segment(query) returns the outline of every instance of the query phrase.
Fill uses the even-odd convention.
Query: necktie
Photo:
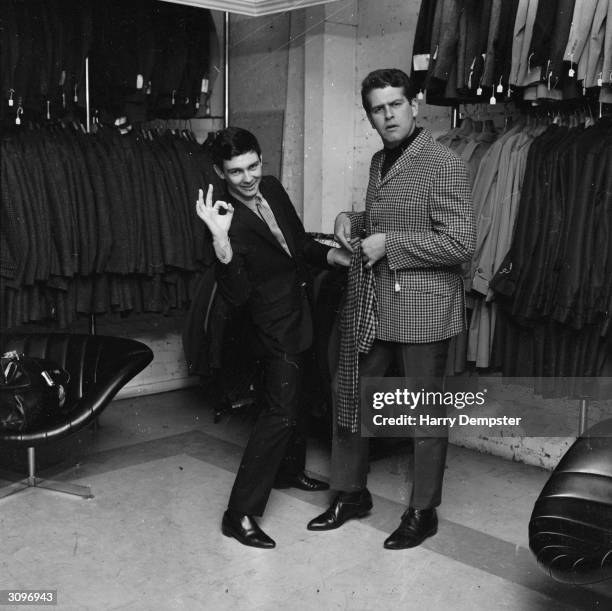
[[[359,353],[368,353],[375,341],[378,318],[373,269],[363,269],[361,254],[361,247],[354,248],[348,275],[345,303],[340,320],[341,338],[338,370],[337,425],[339,431],[355,433],[359,431],[359,407],[360,403],[358,377]]]
[[[257,211],[262,219],[268,226],[270,230],[279,243],[290,257],[291,255],[287,243],[283,234],[270,207],[261,196],[258,195],[255,200],[255,204]]]

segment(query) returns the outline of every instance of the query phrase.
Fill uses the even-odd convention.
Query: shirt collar
[[[415,127],[412,133],[403,140],[397,147],[393,148],[385,148],[384,150],[386,155],[397,157],[401,156],[403,153],[412,143],[420,133],[423,129],[420,127]]]
[[[258,199],[265,204],[267,203],[264,197],[262,196],[259,190],[256,195],[249,201],[242,198],[236,194],[230,194],[232,198],[246,206],[251,209],[254,209],[258,200]]]

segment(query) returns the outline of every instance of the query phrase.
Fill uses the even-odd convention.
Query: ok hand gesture
[[[221,239],[226,237],[233,218],[234,210],[233,206],[225,201],[219,200],[213,204],[213,185],[209,183],[205,201],[202,188],[198,190],[198,199],[196,203],[196,210],[198,217],[205,222],[215,239]]]

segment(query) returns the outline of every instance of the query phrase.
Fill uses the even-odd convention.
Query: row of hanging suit
[[[465,267],[465,282],[470,310],[470,327],[457,354],[466,355],[455,359],[454,369],[459,372],[465,368],[465,358],[480,368],[495,368],[510,376],[536,377],[543,376],[572,377],[600,375],[612,352],[612,144],[612,119],[606,118],[580,123],[576,116],[565,119],[558,116],[550,123],[523,117],[512,126],[498,133],[493,128],[478,130],[470,119],[438,138],[466,160],[471,175],[477,230],[477,246],[470,265]]]
[[[83,119],[86,103],[85,59],[89,58],[90,104],[102,122],[111,123],[118,117],[126,116],[131,123],[154,118],[187,118],[205,114],[212,90],[220,70],[221,52],[213,18],[209,10],[172,3],[147,0],[105,0],[101,3],[90,0],[2,0],[0,11],[1,72],[2,96],[0,118],[16,122],[69,117]]]
[[[422,94],[426,92],[427,102],[435,104],[452,104],[459,101],[477,103],[507,100],[550,100],[573,99],[585,95],[604,103],[612,103],[612,1],[606,0],[423,0],[420,7],[413,48],[413,77]]]
[[[194,212],[198,190],[211,183],[220,189],[209,154],[188,132],[156,132],[137,130],[124,134],[112,128],[99,128],[95,133],[87,134],[77,126],[60,123],[37,129],[20,129],[0,141],[2,181],[0,204],[0,290],[3,327],[12,327],[23,323],[52,321],[65,328],[81,314],[144,312],[166,312],[190,302],[195,273],[212,262],[210,240]]]

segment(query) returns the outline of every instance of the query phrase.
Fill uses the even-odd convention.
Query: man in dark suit
[[[332,447],[331,485],[338,493],[328,510],[309,522],[308,529],[321,531],[338,528],[348,519],[366,515],[372,507],[371,495],[367,489],[368,438],[360,436],[359,393],[353,391],[361,378],[384,376],[393,360],[406,379],[427,379],[432,392],[438,390],[445,370],[449,339],[465,329],[464,292],[460,264],[470,258],[475,246],[475,231],[468,174],[464,162],[448,149],[435,141],[427,130],[416,126],[417,105],[414,88],[405,72],[393,68],[371,72],[362,83],[362,102],[370,123],[380,136],[384,147],[372,157],[364,212],[339,213],[335,223],[335,237],[346,248],[356,253],[352,260],[346,302],[341,323],[342,336],[339,374],[334,385],[336,424]],[[440,504],[447,445],[447,428],[421,426],[415,431],[411,500],[399,527],[384,543],[387,550],[414,547],[437,531],[436,506]],[[363,353],[352,361],[345,347]],[[440,406],[433,406],[430,415],[440,416]],[[353,239],[365,235],[357,247]],[[356,335],[357,341],[347,341]]]
[[[331,266],[349,266],[350,254],[344,249],[325,246],[308,236],[285,190],[276,178],[262,175],[261,149],[255,137],[244,129],[229,127],[216,135],[211,147],[215,171],[226,182],[227,200],[214,200],[211,184],[205,197],[200,189],[196,212],[210,229],[217,258],[216,275],[220,291],[231,304],[246,307],[254,329],[254,351],[263,366],[263,403],[243,456],[222,522],[222,532],[246,545],[263,548],[275,547],[275,542],[260,529],[253,516],[262,516],[272,487],[295,487],[312,491],[328,489],[328,484],[309,477],[304,473],[305,460],[304,411],[301,402],[305,356],[312,343],[311,280],[307,264],[325,268]]]

